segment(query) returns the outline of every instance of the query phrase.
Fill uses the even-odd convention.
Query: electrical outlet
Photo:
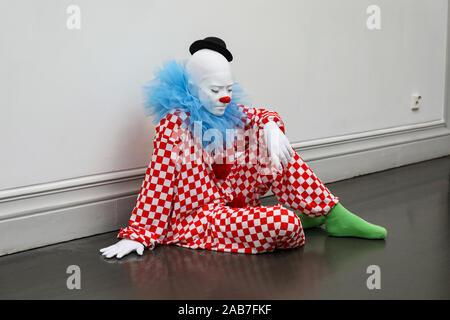
[[[422,96],[417,94],[413,94],[415,95],[412,95],[412,99],[411,110],[415,111],[419,110],[422,100]]]

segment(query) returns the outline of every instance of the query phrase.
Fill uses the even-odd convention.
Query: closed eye
[[[211,89],[212,92],[217,93],[219,92],[219,90],[213,89]]]

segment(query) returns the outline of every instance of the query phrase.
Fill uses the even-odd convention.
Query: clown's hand
[[[135,251],[140,255],[142,255],[144,250],[144,245],[139,242],[132,240],[127,239],[123,239],[121,240],[115,244],[105,248],[99,250],[105,258],[111,258],[115,256],[119,259],[128,254],[131,252]]]
[[[279,170],[282,171],[282,163],[286,167],[291,162],[293,157],[295,153],[288,140],[284,133],[280,129],[277,124],[272,121],[268,121],[264,126],[264,135],[265,141],[272,164]]]

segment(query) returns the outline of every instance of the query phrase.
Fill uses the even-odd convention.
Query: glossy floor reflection
[[[356,178],[327,185],[332,192],[340,197],[343,204],[352,211],[365,218],[388,229],[388,238],[384,241],[329,237],[323,229],[306,230],[307,242],[303,248],[258,255],[231,254],[194,250],[171,246],[159,247],[141,257],[132,255],[121,260],[104,260],[97,250],[112,243],[116,233],[110,233],[37,249],[0,258],[0,299],[92,299],[284,299],[367,299],[450,299],[450,236],[449,201],[450,157],[446,157]],[[78,265],[81,269],[81,290],[68,290],[66,286],[66,268],[70,265]],[[366,270],[371,264],[381,267],[381,290],[368,290],[366,283],[368,276]],[[275,199],[266,197],[265,204],[274,203]]]

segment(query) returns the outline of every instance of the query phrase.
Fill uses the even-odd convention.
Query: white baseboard
[[[127,225],[130,211],[136,200],[136,195],[121,198],[94,202],[82,205],[64,207],[62,209],[46,211],[28,215],[24,215],[17,217],[0,221],[0,255],[4,255],[47,245],[102,233],[118,229],[121,226]]]
[[[126,225],[137,196],[146,167],[124,171],[109,173],[7,190],[0,191],[0,256],[42,246],[115,230]],[[426,123],[330,138],[292,144],[298,152],[324,182],[330,182],[448,155],[450,154],[450,131],[443,120]]]
[[[323,181],[328,183],[383,170],[440,157],[450,155],[450,131],[447,127],[444,120],[386,129],[318,140],[292,144],[305,161],[310,165]]]

